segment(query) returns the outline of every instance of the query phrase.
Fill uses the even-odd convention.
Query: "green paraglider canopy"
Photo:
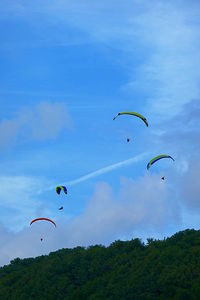
[[[147,165],[147,170],[149,170],[151,166],[152,165],[159,160],[165,158],[169,158],[173,160],[174,161],[175,161],[171,156],[166,154],[161,154],[163,155],[159,155],[151,159]]]
[[[146,125],[148,128],[148,123],[146,118],[142,115],[136,112],[130,112],[132,111],[128,112],[130,111],[125,112],[127,111],[123,112],[119,112],[113,119],[114,121],[118,116],[123,115],[130,115],[135,116],[141,119]]]

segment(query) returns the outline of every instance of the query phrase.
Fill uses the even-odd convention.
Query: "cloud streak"
[[[95,171],[82,176],[76,179],[67,182],[61,183],[64,185],[68,186],[72,186],[88,180],[96,177],[113,171],[122,167],[128,166],[132,164],[136,163],[143,160],[146,157],[147,153],[143,153],[136,156],[126,160],[121,161],[117,163],[110,165],[106,167],[101,168]],[[44,191],[51,190],[55,189],[56,184],[55,184],[43,190],[40,190],[39,193],[41,193]]]
[[[88,174],[80,177],[76,179],[65,183],[67,185],[75,185],[82,182],[96,177],[120,168],[123,167],[136,163],[144,159],[147,154],[148,153],[143,153],[141,154],[136,156],[132,158],[119,162],[108,166],[95,171]]]

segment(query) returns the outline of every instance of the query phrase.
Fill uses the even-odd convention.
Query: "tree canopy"
[[[171,237],[163,240],[155,240],[150,237],[145,245],[141,240],[137,238],[130,241],[115,241],[108,247],[97,245],[91,246],[87,248],[81,247],[77,247],[73,249],[62,249],[45,256],[34,258],[21,259],[17,258],[11,261],[10,265],[0,268],[0,299],[84,299],[153,299],[199,299],[200,291],[200,231],[190,230],[186,230],[177,233]]]

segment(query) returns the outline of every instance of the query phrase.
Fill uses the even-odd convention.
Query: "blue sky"
[[[98,243],[107,244],[116,239],[147,238],[162,238],[185,228],[199,228],[198,214],[200,209],[198,176],[200,136],[199,125],[200,112],[199,89],[200,71],[198,65],[200,58],[200,6],[198,1],[145,1],[130,0],[88,1],[40,0],[28,4],[26,0],[6,1],[2,0],[0,4],[0,66],[0,212],[0,265],[5,264],[15,257],[26,257],[49,253],[62,247],[85,246]],[[153,166],[150,172],[145,171],[148,162],[154,155],[167,153],[175,158],[175,162],[163,161]],[[144,115],[149,123],[148,129],[139,118],[122,116],[113,121],[113,117],[120,111],[136,111]],[[29,226],[31,220],[36,217],[49,217],[56,221],[57,229],[42,223]],[[56,195],[55,189],[58,184],[67,184],[68,196]],[[40,242],[40,235],[44,235],[44,244]],[[163,175],[167,178],[163,183],[160,179]],[[65,210],[57,211],[62,204]],[[126,142],[128,136],[131,142]]]

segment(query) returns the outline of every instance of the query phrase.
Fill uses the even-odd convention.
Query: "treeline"
[[[200,300],[200,231],[190,230],[186,230],[177,233],[171,237],[164,240],[158,240],[148,239],[147,246],[140,239],[134,239],[130,241],[116,241],[108,247],[100,245],[92,246],[87,248],[79,247],[72,249],[64,249],[51,253],[47,256],[41,256],[36,258],[22,259],[16,258],[7,266],[0,268],[0,299],[19,300],[39,299],[50,300],[69,299],[78,300],[91,299],[89,300],[108,299],[120,300],[127,299],[133,300],[152,299],[172,299],[188,300],[192,299],[196,300]]]

